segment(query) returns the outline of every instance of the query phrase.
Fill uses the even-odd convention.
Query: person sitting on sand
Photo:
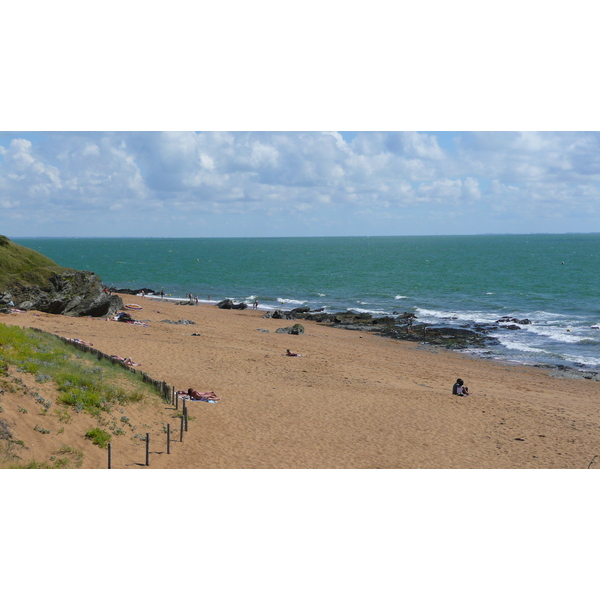
[[[291,352],[290,349],[287,349],[286,354],[288,356],[298,356],[298,354],[294,352]]]
[[[136,363],[129,357],[128,357],[123,360],[123,363],[129,366],[141,366],[141,363]]]
[[[468,388],[464,385],[464,381],[463,380],[459,378],[453,386],[452,393],[454,395],[463,396],[467,396],[469,395]]]
[[[220,400],[213,391],[207,392],[199,392],[189,387],[187,394],[190,398],[202,400]]]

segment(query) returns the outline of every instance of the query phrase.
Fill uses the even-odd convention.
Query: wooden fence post
[[[184,417],[182,414],[181,418],[180,437],[180,442],[183,442],[184,423]]]
[[[147,432],[146,437],[146,466],[149,466],[150,462],[150,434],[151,433]]]
[[[180,393],[176,392],[175,397],[175,409],[178,410],[179,400],[179,394]]]
[[[167,426],[167,454],[170,454],[170,423],[168,423]]]
[[[108,469],[111,469],[112,467],[112,444],[110,443],[108,443]]]
[[[184,407],[184,415],[185,427],[185,431],[188,432],[188,406]]]

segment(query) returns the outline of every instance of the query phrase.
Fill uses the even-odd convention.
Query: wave
[[[285,305],[286,304],[290,304],[303,305],[307,304],[307,301],[303,300],[299,300],[286,298],[277,298],[277,301],[281,304]]]
[[[395,300],[406,299],[408,298],[408,296],[400,295],[396,295],[394,298]]]
[[[391,314],[387,311],[372,309],[364,309],[355,307],[351,307],[346,309],[347,311],[351,311],[353,312],[366,314],[383,315],[387,315]]]
[[[522,329],[528,332],[544,338],[567,344],[575,344],[580,343],[589,338],[588,336],[582,336],[575,334],[569,327],[565,330],[555,328],[551,328],[532,324],[533,325],[519,325]]]

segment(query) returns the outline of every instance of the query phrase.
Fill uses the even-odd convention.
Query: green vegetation
[[[23,464],[16,463],[9,466],[12,469],[51,469],[74,468],[80,468],[83,463],[83,452],[75,449],[70,446],[63,445],[55,454],[49,458],[49,462],[42,462],[33,460]],[[11,458],[19,460],[16,455]]]
[[[91,440],[93,444],[97,445],[101,448],[105,448],[112,437],[109,433],[99,428],[94,428],[86,432],[85,437]]]
[[[113,406],[141,402],[146,395],[160,399],[160,394],[151,386],[141,381],[138,374],[124,369],[105,360],[98,361],[95,357],[66,344],[54,336],[41,332],[35,332],[17,327],[0,324],[0,374],[9,365],[16,367],[18,371],[34,374],[37,381],[54,381],[60,393],[57,402],[65,406],[72,407],[77,413],[82,411],[98,417],[102,412],[109,412]],[[33,394],[46,411],[50,408],[51,402],[45,400],[38,394]],[[62,411],[60,421],[68,423],[68,414]],[[123,389],[122,385],[126,386],[130,391]]]
[[[14,243],[5,236],[0,235],[0,291],[4,291],[16,285],[35,285],[46,288],[51,275],[73,270],[61,267],[50,259],[37,252]]]

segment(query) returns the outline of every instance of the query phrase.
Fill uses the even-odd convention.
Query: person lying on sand
[[[300,354],[293,352],[291,352],[290,349],[287,349],[285,356],[299,357],[303,357],[307,355],[305,355]]]
[[[141,363],[136,363],[129,357],[125,358],[115,355],[111,355],[111,358],[118,360],[129,366],[141,366]]]
[[[216,401],[221,399],[212,391],[206,392],[199,392],[191,388],[189,388],[187,392],[188,396],[193,399],[206,400],[212,400]]]
[[[453,395],[464,396],[468,396],[469,394],[468,388],[464,385],[464,381],[463,380],[459,378],[455,384],[453,386],[452,393]]]

